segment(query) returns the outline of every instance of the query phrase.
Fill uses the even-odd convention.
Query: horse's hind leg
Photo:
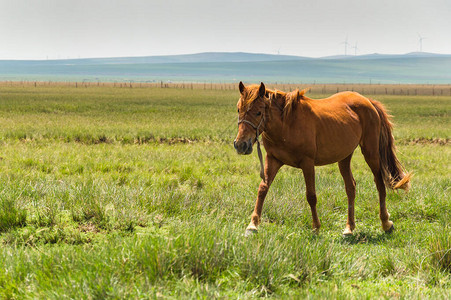
[[[390,215],[389,214],[386,207],[386,191],[384,183],[380,166],[380,161],[378,149],[378,145],[377,144],[372,147],[365,146],[365,144],[361,145],[362,152],[366,161],[370,168],[374,176],[374,180],[379,194],[379,200],[380,210],[379,214],[382,225],[382,227],[385,232],[389,232],[393,230],[393,222],[389,220]]]
[[[351,171],[350,164],[353,153],[352,153],[347,157],[338,163],[341,174],[344,180],[345,186],[348,202],[348,210],[346,227],[342,234],[346,235],[352,235],[353,231],[355,228],[354,205],[355,196],[356,192],[356,184]]]

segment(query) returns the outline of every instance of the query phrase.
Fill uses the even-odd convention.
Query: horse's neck
[[[284,112],[283,111],[284,103],[275,102],[278,100],[273,99],[269,106],[268,111],[268,118],[265,125],[265,131],[266,135],[271,136],[277,135],[281,133],[283,124],[283,120],[282,117]]]
[[[292,127],[288,124],[292,124],[293,119],[293,114],[302,114],[302,119],[306,117],[311,116],[311,107],[309,103],[305,101],[302,101],[297,103],[295,108],[288,114],[290,115],[285,115],[284,109],[285,103],[276,102],[271,103],[269,107],[268,114],[268,119],[265,125],[265,132],[267,136],[271,139],[284,138],[281,136],[285,134],[289,135]],[[303,123],[296,123],[297,129],[299,129],[299,126],[303,126]],[[285,121],[284,118],[288,118]]]

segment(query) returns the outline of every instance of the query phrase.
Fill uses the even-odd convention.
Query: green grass
[[[0,92],[0,288],[0,298],[175,298],[255,298],[259,297],[304,298],[448,298],[451,288],[450,250],[451,218],[449,142],[442,146],[434,140],[449,141],[451,134],[451,97],[378,97],[395,117],[395,136],[398,142],[399,157],[409,171],[415,172],[409,194],[388,192],[387,204],[397,230],[391,235],[383,234],[378,216],[377,194],[371,173],[358,149],[351,165],[357,184],[356,213],[357,226],[354,237],[341,237],[346,220],[346,193],[336,165],[317,168],[318,211],[322,225],[319,235],[312,234],[310,210],[305,198],[301,171],[284,166],[269,191],[263,210],[263,222],[257,235],[245,239],[243,234],[253,208],[259,182],[259,163],[256,156],[238,156],[230,144],[236,133],[236,92],[194,90],[94,88],[2,88]]]

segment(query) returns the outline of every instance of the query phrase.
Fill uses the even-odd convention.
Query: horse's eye
[[[258,116],[262,115],[261,114],[260,110],[259,113],[258,111],[256,115]]]

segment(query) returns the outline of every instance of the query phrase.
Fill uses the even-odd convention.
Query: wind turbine
[[[419,42],[420,48],[420,52],[424,52],[422,50],[422,41],[427,38],[422,37],[418,32]]]
[[[356,41],[355,46],[351,47],[351,48],[355,50],[355,56],[357,56],[357,50],[360,48],[357,47],[357,43]]]
[[[345,56],[347,56],[347,46],[351,45],[348,43],[348,36],[346,36],[346,38],[344,42],[343,42],[339,44],[344,44],[345,48]]]

